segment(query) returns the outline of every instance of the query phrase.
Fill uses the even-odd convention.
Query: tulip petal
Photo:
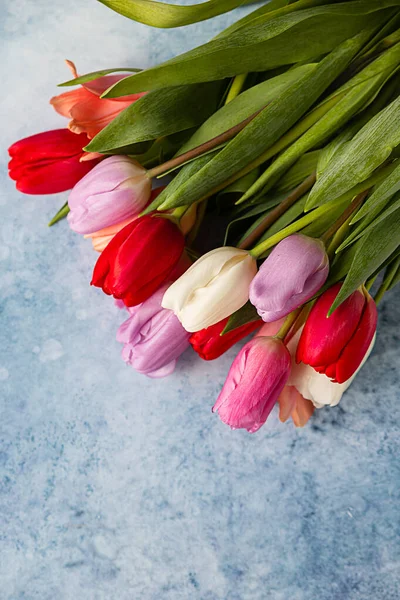
[[[289,314],[293,310],[310,299],[324,283],[328,275],[329,269],[329,262],[322,242],[300,234],[296,234],[286,238],[277,245],[261,266],[250,287],[250,300],[257,309],[259,315],[266,322],[274,321]]]

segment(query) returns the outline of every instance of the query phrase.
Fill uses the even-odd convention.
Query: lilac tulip
[[[172,311],[161,307],[161,300],[169,284],[158,289],[156,293],[142,303],[129,309],[131,315],[120,327],[117,333],[117,340],[125,345],[121,354],[125,362],[130,365],[140,373],[155,378],[164,377],[173,372],[177,359],[188,347],[190,334],[186,332],[178,319]]]
[[[78,233],[89,234],[127,220],[137,216],[148,203],[151,192],[151,180],[147,177],[145,169],[138,163],[125,156],[116,155],[105,159],[94,168],[82,179],[75,186],[70,194],[68,201],[70,212],[68,216],[68,221],[71,228]]]
[[[264,424],[284,387],[289,377],[291,366],[291,358],[288,350],[281,340],[277,338],[261,336],[256,336],[242,348],[232,365],[225,383],[212,412],[218,412],[220,419],[234,429],[243,428],[252,433],[256,432]]]
[[[301,234],[296,234],[286,238],[277,245],[259,269],[250,286],[250,301],[255,306],[260,317],[266,322],[275,321],[285,316],[309,300],[321,287],[326,281],[329,270],[329,261],[322,242]]]

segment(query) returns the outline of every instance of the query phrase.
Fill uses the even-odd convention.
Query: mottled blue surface
[[[62,61],[66,56],[77,61],[80,72],[116,65],[150,65],[207,39],[231,18],[176,31],[162,32],[129,22],[94,1],[4,0],[0,6],[2,90],[0,109],[2,118],[0,192],[0,383],[1,405],[0,434],[0,600],[396,600],[400,597],[399,486],[399,335],[400,303],[393,292],[381,306],[378,340],[372,357],[337,409],[318,411],[310,426],[301,431],[279,423],[275,414],[257,435],[231,431],[209,412],[236,351],[211,364],[202,363],[188,350],[174,375],[167,380],[152,381],[136,374],[122,363],[114,333],[122,318],[109,299],[88,285],[95,256],[88,242],[69,231],[65,222],[48,231],[46,223],[66,197],[22,197],[7,178],[5,148],[20,137],[65,123],[46,102],[56,91],[55,84],[69,76]]]

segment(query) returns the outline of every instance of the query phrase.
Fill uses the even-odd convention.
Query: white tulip
[[[207,253],[198,260],[176,281],[166,291],[162,301],[162,307],[173,310],[185,329],[189,332],[195,332],[212,325],[227,317],[244,305],[249,300],[249,286],[257,271],[256,260],[246,251],[231,247],[221,247]]]
[[[287,385],[295,387],[304,398],[310,400],[316,408],[321,408],[325,406],[336,406],[340,401],[344,393],[352,383],[357,374],[364,364],[372,351],[376,337],[375,335],[361,364],[357,370],[351,378],[345,382],[341,384],[333,382],[325,374],[321,374],[316,371],[310,366],[303,363],[296,364],[295,357],[297,345],[301,334],[301,329],[287,345],[292,357],[292,370]]]

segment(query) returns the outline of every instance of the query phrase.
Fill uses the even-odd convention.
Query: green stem
[[[290,235],[299,231],[314,221],[332,210],[334,210],[343,205],[343,209],[348,202],[348,197],[339,197],[311,211],[296,221],[270,237],[265,240],[253,248],[250,253],[253,257],[258,258],[262,256],[265,252]]]
[[[241,92],[245,83],[247,77],[247,73],[243,74],[242,74],[235,76],[233,80],[227,96],[225,101],[225,105],[229,103],[237,97]]]
[[[278,206],[271,210],[253,231],[240,243],[239,248],[242,249],[246,249],[252,246],[271,225],[281,216],[300,198],[313,186],[316,180],[316,174],[313,173],[287,196]]]
[[[147,171],[147,177],[152,178],[162,175],[202,155],[207,153],[228,141],[234,137],[248,125],[265,107],[263,107],[236,125],[221,134],[202,144],[151,169]]]
[[[282,341],[286,337],[293,325],[302,310],[302,307],[299,307],[299,308],[290,313],[286,318],[282,326],[278,332],[275,337],[281,339]]]
[[[68,204],[68,202],[66,202],[50,221],[48,224],[49,227],[53,226],[54,224],[63,219],[67,216],[70,211]]]
[[[325,245],[332,236],[334,236],[327,250],[329,258],[332,259],[336,250],[341,244],[346,236],[351,219],[355,211],[360,207],[370,190],[369,189],[364,191],[357,196],[355,198],[342,214],[320,238]]]

